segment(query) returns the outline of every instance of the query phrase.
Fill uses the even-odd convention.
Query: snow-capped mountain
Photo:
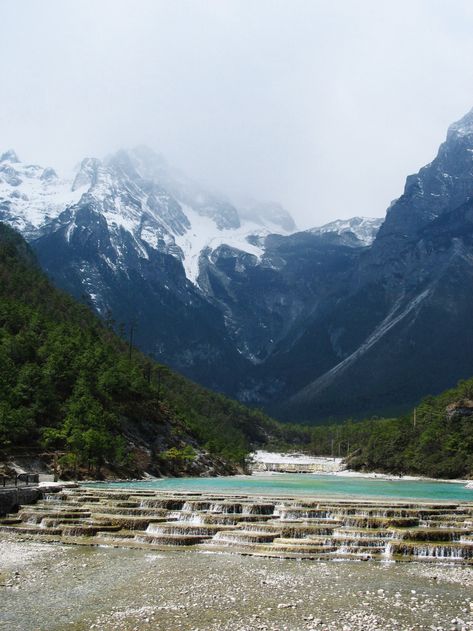
[[[0,219],[19,230],[32,244],[42,265],[62,288],[91,303],[101,315],[112,314],[116,321],[128,326],[134,322],[136,342],[145,350],[209,386],[227,389],[236,367],[246,361],[233,337],[238,328],[214,297],[212,288],[199,282],[201,270],[209,271],[225,247],[258,262],[263,258],[267,237],[272,233],[287,234],[294,224],[287,211],[278,206],[273,217],[267,204],[255,208],[252,216],[244,209],[241,216],[235,206],[222,196],[208,191],[168,165],[163,158],[148,149],[141,147],[131,151],[120,151],[102,160],[86,157],[69,177],[59,177],[53,169],[23,163],[12,150],[0,157]]]
[[[86,205],[95,210],[106,223],[114,256],[108,259],[111,265],[127,265],[121,254],[123,232],[128,233],[140,257],[148,258],[149,248],[172,255],[182,262],[187,278],[196,285],[199,272],[199,262],[202,255],[209,256],[212,251],[225,244],[258,257],[262,257],[264,237],[273,232],[287,234],[294,224],[288,213],[281,206],[271,215],[268,206],[255,207],[252,217],[245,208],[241,218],[236,208],[222,196],[208,192],[176,170],[168,166],[164,159],[147,148],[140,147],[131,151],[120,151],[102,161],[90,158],[84,159],[75,174],[69,178],[59,178],[53,169],[22,163],[12,150],[0,156],[0,219],[9,223],[30,240],[60,229],[65,230],[65,237],[68,242],[78,226],[77,216]]]
[[[107,260],[112,268],[116,265],[126,267],[126,261],[122,254],[124,233],[128,234],[139,256],[145,259],[149,257],[149,249],[172,255],[181,261],[188,280],[197,285],[201,268],[222,245],[256,257],[259,262],[264,255],[266,238],[272,234],[287,235],[295,231],[294,220],[280,204],[245,201],[237,208],[222,196],[209,192],[169,165],[162,156],[145,147],[139,147],[129,151],[119,151],[102,161],[92,158],[84,158],[75,173],[68,177],[58,177],[55,170],[21,162],[13,150],[8,151],[0,157],[0,219],[9,223],[31,241],[47,234],[62,229],[68,242],[78,227],[77,217],[85,206],[93,208],[106,223],[112,254]],[[346,235],[348,243],[357,246],[371,244],[382,220],[356,217],[348,220],[338,220],[309,231],[319,235],[327,234]]]
[[[285,233],[291,233],[296,231],[296,225],[293,219],[286,209],[281,204],[273,202],[266,202],[262,203],[252,199],[238,199],[238,211],[241,219],[246,221],[253,222],[262,227],[267,228],[274,233],[279,233],[282,231]]]
[[[27,238],[31,239],[40,234],[41,228],[59,216],[62,211],[69,206],[79,201],[84,191],[82,187],[72,188],[72,181],[58,178],[55,170],[21,162],[13,150],[9,150],[0,156],[0,219],[9,223]]]

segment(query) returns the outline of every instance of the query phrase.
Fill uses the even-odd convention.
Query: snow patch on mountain
[[[60,179],[53,169],[22,163],[11,149],[0,157],[0,219],[6,220],[26,237],[34,237],[38,230],[55,218],[68,207],[78,202],[85,190],[82,186],[72,191],[72,179]]]
[[[198,283],[200,257],[204,254],[208,255],[222,245],[228,246],[253,255],[260,259],[264,253],[264,248],[249,242],[248,238],[254,236],[260,237],[260,243],[271,232],[267,229],[262,229],[260,225],[248,221],[244,223],[237,229],[219,229],[216,223],[208,217],[203,216],[193,208],[185,204],[180,203],[191,224],[190,228],[184,235],[175,237],[176,243],[183,253],[183,263],[187,278],[194,284]]]
[[[378,231],[384,220],[383,218],[354,217],[349,219],[343,220],[339,219],[319,227],[312,228],[306,231],[315,234],[324,234],[333,233],[340,236],[347,233],[351,233],[365,246],[369,246],[374,240]]]
[[[130,163],[133,167],[143,178],[158,182],[171,195],[193,209],[200,215],[212,219],[219,229],[237,229],[240,225],[239,211],[221,194],[207,190],[179,170],[169,165],[163,156],[146,147],[140,146],[125,152]]]

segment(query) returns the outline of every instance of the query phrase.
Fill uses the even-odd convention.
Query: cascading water
[[[297,558],[370,558],[388,561],[406,559],[466,562],[471,563],[473,556],[473,504],[464,503],[459,505],[398,503],[385,504],[381,501],[322,501],[239,495],[220,496],[195,493],[173,494],[151,491],[145,493],[81,488],[44,498],[34,507],[22,509],[19,514],[0,520],[0,530],[12,533],[27,533],[33,537],[64,538],[69,544],[79,537],[81,543],[145,546],[196,546],[202,549],[222,549],[251,554]]]

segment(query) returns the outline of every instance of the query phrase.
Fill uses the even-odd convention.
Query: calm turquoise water
[[[325,475],[293,474],[281,474],[272,476],[242,476],[211,478],[172,478],[148,481],[91,484],[87,486],[96,486],[114,488],[127,488],[219,493],[219,492],[265,494],[350,497],[389,497],[401,499],[418,499],[452,501],[461,500],[473,501],[473,489],[466,489],[463,484],[428,481],[385,480],[342,477]]]

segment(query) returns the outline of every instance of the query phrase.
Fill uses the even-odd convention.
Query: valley
[[[470,2],[311,0],[177,0],[34,1],[1,3],[0,18],[0,631],[473,631],[473,111],[472,106],[473,10]]]
[[[43,268],[58,286],[85,302],[126,336],[130,335],[145,354],[172,367],[205,386],[257,406],[284,420],[313,423],[403,412],[425,395],[436,394],[473,374],[470,327],[472,269],[471,265],[473,112],[452,125],[434,161],[407,178],[404,193],[390,205],[385,220],[358,217],[299,232],[288,212],[278,205],[253,202],[238,207],[223,196],[209,192],[172,167],[161,156],[144,147],[118,152],[102,161],[86,158],[71,178],[62,180],[53,169],[22,163],[13,151],[3,153],[0,164],[0,219],[20,231],[33,247]]]

